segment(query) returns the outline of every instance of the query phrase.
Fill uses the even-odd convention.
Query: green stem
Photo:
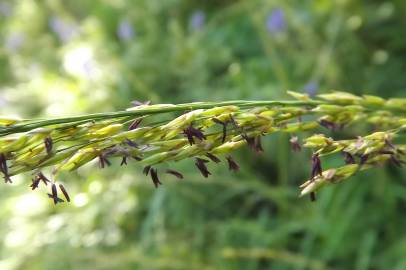
[[[3,128],[0,129],[0,136],[3,136],[16,133],[29,131],[37,128],[60,124],[75,123],[83,123],[93,121],[111,119],[130,116],[135,117],[143,116],[149,114],[155,114],[193,110],[200,109],[209,109],[214,107],[229,106],[233,105],[243,107],[272,106],[316,106],[324,103],[323,102],[311,100],[309,101],[250,101],[236,100],[238,101],[214,102],[207,102],[189,103],[174,105],[168,105],[166,108],[164,104],[161,107],[151,106],[151,108],[140,109],[131,111],[122,111],[103,113],[88,114],[88,115],[59,118],[35,121],[36,120],[29,120],[22,123]]]

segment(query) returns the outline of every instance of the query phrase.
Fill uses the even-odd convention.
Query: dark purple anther
[[[175,176],[179,179],[183,179],[183,175],[179,172],[171,169],[167,169],[166,172],[166,173],[171,174]]]
[[[159,179],[157,171],[157,169],[151,168],[150,172],[151,178],[155,186],[155,188],[158,188],[159,185],[163,185],[162,184]]]
[[[68,202],[70,202],[70,197],[64,186],[61,184],[59,184],[59,187],[67,201]]]
[[[315,192],[311,192],[310,195],[310,200],[313,202],[317,201],[316,200],[316,196]]]
[[[137,128],[142,121],[142,118],[138,118],[136,119],[130,124],[129,129],[129,130],[133,130]]]
[[[0,156],[0,170],[3,174],[4,175],[5,183],[12,183],[11,179],[8,173],[8,169],[7,160],[5,154],[1,153]]]
[[[55,205],[56,204],[60,202],[65,202],[57,196],[57,188],[55,184],[53,183],[51,188],[52,194],[48,194],[48,197],[52,199],[53,199]]]
[[[51,137],[48,137],[44,139],[44,142],[47,153],[49,156],[52,152],[53,146],[53,141]]]
[[[321,161],[318,153],[314,153],[312,157],[312,166],[311,179],[314,179],[317,175],[322,176],[322,172]]]
[[[213,118],[212,121],[218,124],[222,125],[223,130],[222,143],[224,143],[226,139],[227,133],[227,126],[228,122],[224,122],[216,118]]]
[[[356,163],[354,158],[351,154],[347,152],[343,152],[344,156],[344,160],[346,164],[354,164]]]
[[[150,171],[151,167],[152,166],[146,166],[145,168],[144,166],[143,173],[146,175],[148,175]]]
[[[29,186],[33,189],[31,190],[36,190],[34,189],[38,188],[40,181],[41,180],[37,177],[36,176],[33,180],[32,178],[32,184]]]
[[[218,157],[210,153],[207,153],[206,156],[212,161],[216,163],[220,163],[221,161]]]
[[[212,174],[208,171],[208,170],[205,164],[206,163],[210,162],[209,161],[204,159],[198,158],[196,158],[195,166],[196,164],[196,166],[204,177],[206,178],[210,175]]]
[[[127,165],[127,158],[128,157],[124,156],[123,155],[122,160],[120,164],[120,166]]]
[[[238,171],[240,167],[239,166],[232,158],[231,156],[227,156],[226,159],[228,163],[229,169],[230,170],[234,171]]]
[[[50,180],[46,177],[44,176],[42,172],[39,172],[37,175],[38,178],[43,181],[43,182],[46,186]]]
[[[194,138],[194,137],[200,140],[202,140],[206,139],[206,136],[202,133],[203,132],[199,129],[194,128],[192,125],[189,125],[183,132],[184,134],[187,138],[191,146],[192,145],[195,143]]]

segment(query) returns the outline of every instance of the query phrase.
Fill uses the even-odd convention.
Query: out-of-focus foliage
[[[366,1],[334,0],[299,1],[243,0],[239,1],[131,0],[66,1],[2,0],[0,4],[0,114],[27,117],[66,116],[80,113],[124,109],[134,99],[165,103],[213,100],[282,98],[288,88],[313,94],[325,92],[329,89],[344,89],[353,93],[405,97],[406,41],[404,34],[406,23],[406,3],[402,1]],[[298,197],[297,184],[308,178],[310,172],[309,152],[290,154],[287,136],[275,135],[268,138],[263,147],[267,150],[261,157],[243,149],[236,158],[244,171],[233,175],[221,167],[212,167],[213,176],[207,180],[202,178],[188,161],[179,163],[177,167],[186,173],[182,182],[163,177],[164,185],[156,190],[137,166],[120,167],[116,165],[101,171],[93,164],[63,180],[73,195],[73,204],[56,207],[39,193],[29,192],[30,174],[14,178],[14,187],[3,185],[0,190],[1,224],[0,269],[340,269],[406,269],[406,221],[404,217],[406,194],[406,173],[393,167],[362,173],[346,183],[328,188],[320,194],[316,204]],[[333,136],[340,138],[354,138],[359,130],[349,129]],[[323,166],[333,166],[343,161],[332,159]]]

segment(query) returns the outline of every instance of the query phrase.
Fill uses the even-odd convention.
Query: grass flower
[[[263,153],[261,137],[279,132],[291,134],[289,142],[294,152],[298,152],[307,147],[313,152],[310,178],[301,187],[301,195],[309,194],[314,201],[315,193],[328,184],[338,183],[363,170],[377,167],[389,162],[400,168],[405,162],[406,146],[401,143],[406,131],[406,99],[396,98],[386,100],[379,97],[369,96],[357,96],[343,92],[335,92],[319,95],[313,98],[307,94],[291,92],[288,93],[297,100],[282,101],[245,101],[199,102],[184,104],[156,104],[152,105],[148,102],[133,102],[132,107],[124,111],[84,115],[72,117],[42,120],[26,120],[10,121],[5,118],[5,124],[0,126],[0,170],[6,183],[11,183],[11,176],[30,171],[35,175],[30,184],[31,190],[36,190],[41,182],[46,185],[51,182],[41,171],[52,166],[52,179],[58,180],[58,174],[63,171],[73,171],[95,159],[99,162],[101,169],[111,165],[110,159],[121,158],[120,166],[127,165],[131,158],[143,166],[143,173],[150,176],[155,187],[162,184],[158,175],[159,164],[193,158],[196,167],[206,179],[211,173],[206,166],[209,161],[219,163],[221,157],[225,157],[229,170],[238,171],[240,166],[230,157],[233,151],[246,145],[256,153]],[[374,125],[380,123],[381,129],[373,133],[343,140],[338,140],[319,133],[324,127],[330,130],[332,134],[344,126],[353,126],[361,123]],[[341,153],[344,157],[343,166],[336,168],[328,168],[323,171],[322,161],[325,156]],[[67,201],[71,200],[64,186],[52,183],[49,196],[55,204],[64,201],[58,197],[58,186]],[[148,121],[151,116],[163,116],[169,113],[176,114],[174,118],[158,122]],[[164,172],[183,180],[183,174],[174,170],[169,169]],[[299,143],[297,134],[303,135],[303,144]]]

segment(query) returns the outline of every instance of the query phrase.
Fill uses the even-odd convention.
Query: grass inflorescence
[[[56,184],[59,174],[64,171],[74,171],[93,160],[97,159],[101,168],[111,165],[111,158],[121,158],[121,167],[135,161],[144,167],[143,173],[150,177],[155,187],[162,185],[158,175],[163,172],[182,180],[182,173],[171,169],[162,172],[158,170],[161,163],[174,162],[185,159],[193,159],[196,167],[203,177],[208,177],[212,174],[205,165],[210,162],[217,163],[224,161],[230,170],[238,172],[239,166],[230,154],[236,149],[246,145],[258,154],[263,152],[261,137],[277,132],[283,132],[292,134],[290,141],[293,152],[301,151],[303,147],[312,149],[312,165],[310,179],[300,186],[302,195],[310,195],[312,200],[316,199],[315,193],[322,187],[328,184],[341,182],[359,171],[379,166],[389,161],[400,167],[405,163],[406,145],[397,142],[397,138],[402,137],[406,128],[406,99],[395,98],[387,100],[374,96],[357,96],[343,92],[320,95],[315,100],[301,93],[289,92],[296,100],[290,101],[253,101],[201,102],[175,105],[171,104],[155,104],[135,102],[131,108],[120,112],[92,114],[82,116],[41,120],[20,120],[13,118],[4,118],[0,130],[0,170],[6,183],[12,183],[11,176],[25,172],[31,172],[33,176],[31,187],[34,191],[41,184],[49,188],[48,196],[56,203],[70,200],[69,194],[62,184]],[[367,123],[376,129],[375,133],[345,140],[335,140],[323,134],[314,134],[308,133],[321,128],[334,131],[340,130],[359,123]],[[342,154],[344,166],[337,168],[323,168],[322,163],[323,157],[331,154]],[[52,167],[50,176],[46,177],[41,171],[47,167]],[[166,119],[165,114],[170,114],[169,120],[151,121],[157,118]],[[303,133],[303,144],[296,135]]]

